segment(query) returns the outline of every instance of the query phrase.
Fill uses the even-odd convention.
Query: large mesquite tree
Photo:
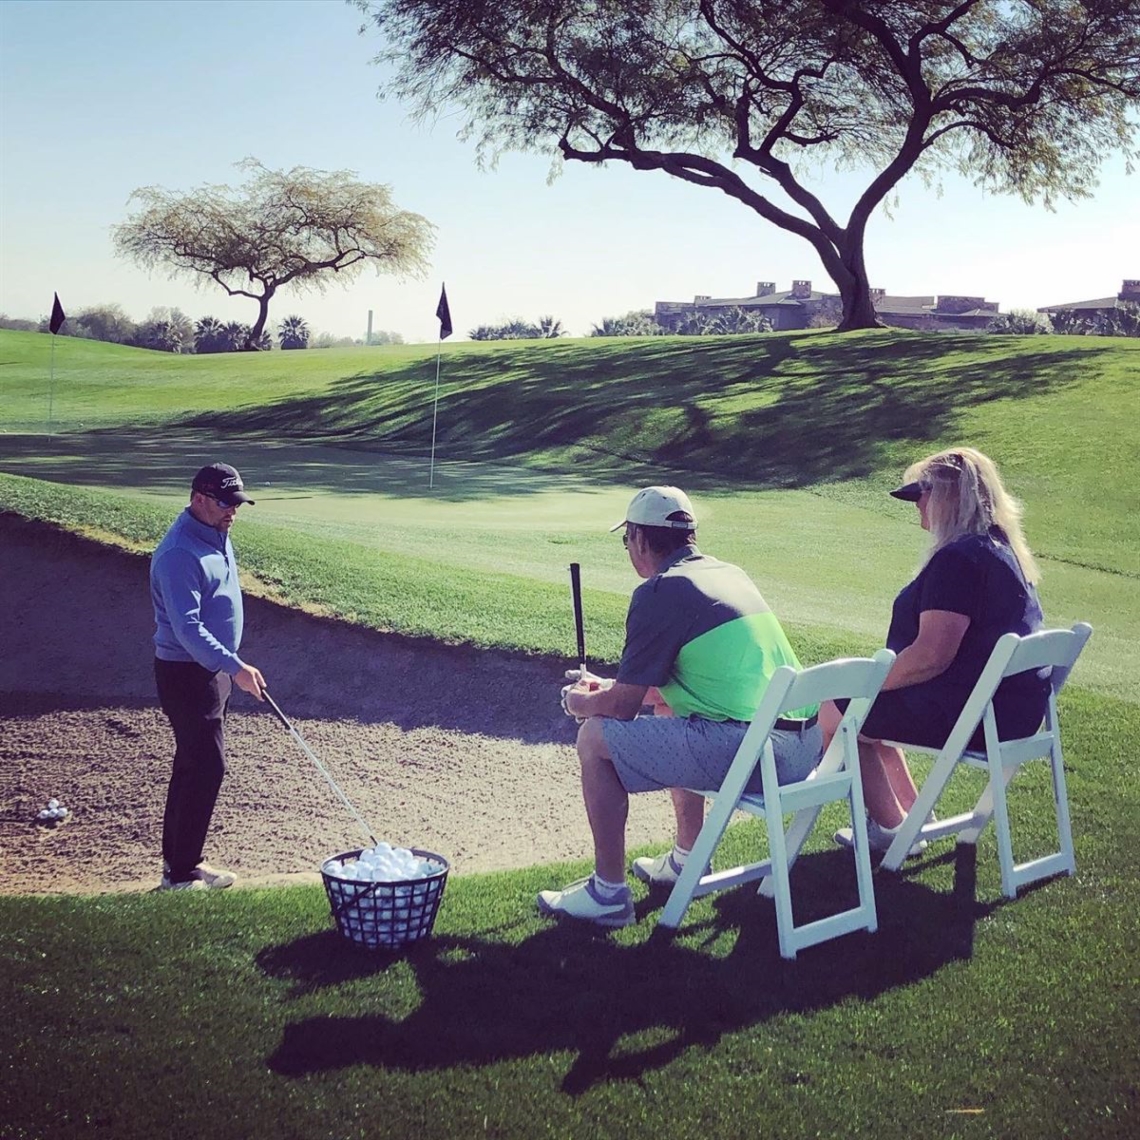
[[[454,105],[466,112],[465,134],[485,149],[548,151],[582,163],[625,162],[635,169],[660,171],[734,197],[765,220],[810,241],[842,296],[842,330],[876,325],[864,256],[865,229],[875,209],[909,171],[957,170],[989,189],[1018,193],[1027,201],[1086,196],[1104,155],[1122,150],[1130,159],[1140,84],[1140,0],[963,0],[954,4],[889,0],[353,0],[384,39],[377,61],[392,69],[383,91],[408,101],[423,116]],[[846,219],[834,217],[810,185],[821,164],[870,170],[868,183]]]
[[[112,231],[116,252],[145,266],[165,268],[172,276],[187,275],[196,281],[213,280],[230,295],[248,297],[258,303],[258,318],[243,337],[243,349],[254,349],[262,344],[270,300],[281,287],[324,289],[335,280],[347,284],[369,263],[379,271],[416,275],[424,270],[434,228],[423,216],[396,208],[387,186],[360,182],[352,171],[325,172],[299,167],[286,171],[271,171],[252,158],[237,165],[250,173],[243,187],[204,186],[183,195],[154,186],[137,190],[131,198],[142,208]]]

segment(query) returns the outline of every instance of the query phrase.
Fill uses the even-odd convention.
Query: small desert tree
[[[1026,335],[1042,335],[1051,333],[1053,329],[1049,317],[1033,310],[1021,309],[1014,309],[998,315],[988,324],[986,331],[999,334]]]
[[[192,352],[194,348],[194,326],[188,317],[179,308],[155,307],[135,329],[132,339],[136,346],[149,349],[174,353]]]
[[[104,304],[83,309],[74,316],[74,324],[81,326],[91,338],[102,341],[127,344],[131,342],[137,331],[135,323],[129,318],[119,304]]]
[[[319,171],[299,166],[287,171],[269,170],[252,157],[237,165],[250,176],[241,188],[207,185],[185,194],[156,187],[139,188],[131,197],[141,208],[113,230],[115,252],[148,268],[163,268],[172,276],[187,276],[199,283],[212,279],[230,295],[248,297],[258,304],[258,315],[241,347],[252,350],[262,343],[271,299],[284,286],[322,291],[335,280],[344,284],[356,278],[366,265],[401,275],[418,275],[424,270],[434,227],[421,216],[395,207],[387,186],[359,181],[353,171]]]

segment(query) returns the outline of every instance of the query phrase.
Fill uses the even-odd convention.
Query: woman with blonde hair
[[[1024,635],[1042,628],[1043,616],[1035,587],[1040,573],[1021,529],[1021,505],[1005,490],[994,462],[976,449],[961,447],[938,452],[910,466],[892,496],[916,504],[921,525],[933,539],[917,576],[895,598],[886,644],[898,655],[864,725],[859,745],[871,847],[885,851],[918,795],[902,749],[887,740],[941,748],[980,675],[997,640],[1008,631]],[[1045,714],[1049,680],[1032,672],[1004,679],[993,700],[1000,737],[1033,733]],[[835,732],[842,712],[836,705],[825,704],[819,713],[826,740]],[[836,842],[851,845],[851,829],[836,832]],[[970,746],[983,749],[980,726]]]

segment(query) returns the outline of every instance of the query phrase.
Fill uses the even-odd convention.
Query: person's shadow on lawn
[[[361,993],[360,1006],[374,1010],[354,1017],[312,1017],[290,1024],[267,1064],[276,1072],[293,1077],[363,1063],[391,1070],[424,1071],[566,1052],[574,1056],[562,1081],[563,1091],[577,1096],[599,1081],[630,1079],[671,1062],[691,1046],[712,1046],[724,1035],[752,1027],[784,1012],[809,1012],[855,997],[866,999],[891,988],[912,983],[972,954],[974,924],[995,905],[974,898],[974,848],[963,846],[941,858],[956,863],[954,891],[945,895],[893,874],[876,876],[880,932],[848,936],[802,952],[794,963],[779,958],[773,905],[745,887],[716,898],[712,917],[686,918],[677,938],[652,925],[663,899],[652,895],[637,906],[646,937],[632,945],[585,924],[551,922],[518,943],[499,939],[494,932],[472,937],[436,935],[395,958],[355,949],[330,930],[264,951],[259,964],[270,975],[292,979],[299,995],[378,976],[402,960],[410,966],[422,998],[410,1014],[392,1017],[379,1008],[373,993]],[[827,895],[840,853],[801,860],[797,888],[810,899],[814,888]]]

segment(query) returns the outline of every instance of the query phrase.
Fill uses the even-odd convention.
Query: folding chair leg
[[[1020,766],[1008,766],[999,774],[991,771],[989,780],[974,809],[972,822],[961,831],[962,841],[975,843],[991,818],[995,820],[1003,896],[1014,899],[1019,888],[1055,874],[1075,874],[1075,858],[1062,753],[1059,742],[1054,740],[1048,758],[1051,770],[1051,779],[1059,846],[1057,852],[1018,865],[1014,860],[1011,829],[1008,814],[1008,788]]]
[[[789,873],[814,827],[823,805],[815,805],[803,808],[795,813],[786,834],[786,848]],[[844,741],[838,733],[833,739],[826,753],[817,767],[817,773],[822,774],[838,771],[842,764]],[[758,890],[763,897],[774,898],[775,886],[773,877],[769,875],[762,882]]]
[[[786,833],[785,847],[789,873],[810,833],[813,829],[821,809],[817,806],[802,809],[795,814]],[[761,895],[767,898],[775,898],[775,880],[771,875],[764,878],[758,890]]]
[[[772,870],[771,879],[776,910],[778,938],[781,956],[792,961],[796,956],[795,930],[792,906],[787,843],[779,801],[765,800],[765,810]]]
[[[870,858],[870,847],[867,833],[865,803],[863,795],[861,771],[857,769],[852,775],[852,781],[848,799],[851,813],[859,904],[859,912],[866,921],[865,929],[870,933],[877,931],[877,914]]]
[[[658,922],[663,926],[674,929],[679,926],[685,915],[706,868],[710,865],[713,854],[729,823],[735,806],[735,796],[721,795],[716,797],[678,880],[674,885]]]
[[[1014,863],[1006,788],[1016,770],[1015,768],[1003,769],[999,767],[1001,761],[999,752],[996,761],[992,761],[990,767],[990,778],[987,792],[992,796],[994,821],[997,835],[998,850],[1003,896],[1012,899],[1016,897],[1016,887],[1014,881]]]
[[[780,953],[786,959],[794,959],[798,950],[844,933],[862,929],[872,933],[878,928],[861,782],[855,740],[849,739],[840,743],[846,754],[852,757],[851,765],[843,774],[844,791],[839,798],[849,808],[855,838],[854,853],[859,903],[857,907],[796,927],[791,902],[790,869],[792,860],[802,844],[804,835],[797,835],[791,859],[780,807],[774,797],[765,804],[772,866],[771,887],[776,907]],[[793,830],[802,815],[810,815],[809,828],[820,808],[802,809],[793,820]]]
[[[1055,739],[1050,758],[1053,781],[1053,789],[1057,818],[1061,854],[1064,861],[1064,872],[1069,875],[1075,874],[1075,854],[1073,842],[1066,781],[1064,773],[1062,749],[1059,741]]]

